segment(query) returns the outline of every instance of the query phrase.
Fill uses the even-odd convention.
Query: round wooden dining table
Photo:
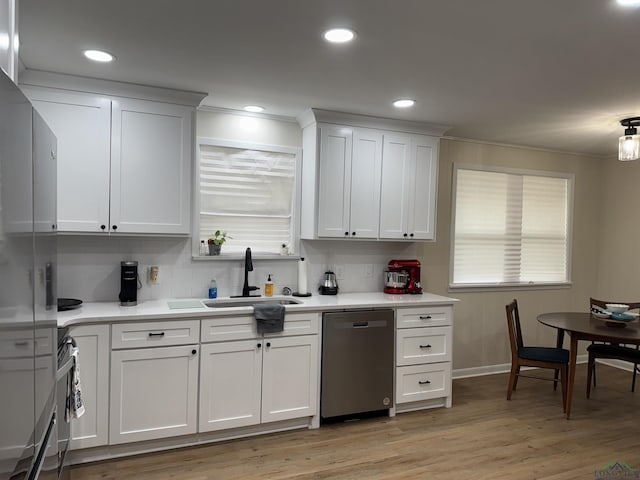
[[[582,340],[624,344],[640,345],[640,324],[638,319],[624,324],[609,322],[605,319],[600,319],[587,312],[553,312],[539,315],[537,319],[540,323],[557,329],[557,346],[562,347],[564,336],[564,332],[568,332],[570,337],[570,353],[568,369],[568,376],[566,402],[565,406],[567,419],[570,418],[573,385],[575,377],[578,342]]]

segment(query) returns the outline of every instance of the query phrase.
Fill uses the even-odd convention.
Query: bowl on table
[[[623,313],[629,310],[629,305],[624,304],[620,304],[606,303],[606,308],[609,312],[614,313]]]

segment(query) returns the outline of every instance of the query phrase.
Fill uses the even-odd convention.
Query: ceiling
[[[450,125],[448,136],[598,155],[614,155],[623,129],[618,123],[622,118],[640,115],[640,64],[634,50],[640,42],[640,8],[624,9],[610,0],[67,0],[19,0],[20,58],[25,68],[209,93],[203,104],[236,110],[253,103],[266,107],[265,113],[295,117],[308,107]],[[330,45],[321,40],[322,31],[333,26],[349,26],[357,32],[356,41],[346,45]],[[81,55],[88,48],[105,49],[118,57],[112,64],[93,64]],[[390,103],[399,97],[411,97],[418,103],[411,109],[397,110]]]

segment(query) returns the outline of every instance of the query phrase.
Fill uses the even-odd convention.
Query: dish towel
[[[277,303],[263,303],[254,305],[254,313],[257,325],[257,331],[259,334],[270,333],[274,333],[283,331],[284,326],[285,306]]]
[[[73,418],[78,418],[82,416],[85,410],[82,398],[80,377],[79,364],[79,349],[76,347],[72,347],[71,351],[71,355],[73,358],[73,365],[70,374],[68,377],[68,389],[65,413],[65,419],[68,423]]]

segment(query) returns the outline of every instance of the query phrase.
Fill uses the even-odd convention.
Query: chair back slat
[[[517,301],[515,298],[511,303],[506,305],[506,314],[508,323],[510,342],[512,356],[517,357],[519,349],[523,348],[523,340],[519,316]]]

